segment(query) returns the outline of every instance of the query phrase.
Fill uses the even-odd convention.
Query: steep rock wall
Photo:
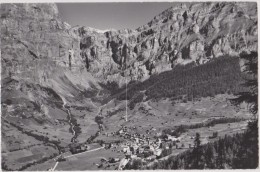
[[[141,80],[146,78],[150,75],[164,71],[169,70],[177,64],[185,64],[193,61],[199,64],[205,63],[211,59],[224,55],[236,55],[243,51],[257,50],[257,11],[255,3],[240,3],[226,2],[224,3],[194,3],[180,4],[168,9],[157,16],[147,24],[142,26],[135,30],[128,29],[101,33],[94,30],[89,30],[85,27],[79,27],[78,31],[81,38],[81,43],[86,46],[81,46],[81,52],[83,52],[84,58],[87,62],[87,69],[96,76],[104,78],[104,80],[117,80],[126,75],[128,81],[133,80]],[[91,45],[87,40],[91,40]]]
[[[50,75],[52,75],[52,71],[58,67],[68,67],[70,62],[74,68],[80,67],[82,64],[80,53],[80,44],[79,37],[69,29],[72,27],[66,23],[61,21],[58,14],[58,10],[56,4],[1,4],[1,18],[0,22],[1,30],[1,57],[3,70],[2,71],[2,76],[13,76],[19,78],[34,78],[34,82],[40,82]],[[74,55],[69,62],[69,49],[73,49]]]

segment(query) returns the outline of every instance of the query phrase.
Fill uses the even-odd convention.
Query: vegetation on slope
[[[178,137],[183,133],[184,133],[189,129],[193,129],[205,127],[211,127],[217,124],[232,123],[240,122],[241,121],[246,120],[242,118],[234,118],[226,117],[224,118],[214,119],[204,122],[188,125],[182,125],[176,126],[173,128],[168,128],[163,130],[162,133],[161,137],[163,138],[168,134],[172,136]]]
[[[195,139],[195,145],[194,149],[186,151],[176,156],[169,157],[168,159],[156,163],[151,166],[146,168],[151,169],[228,169],[253,169],[258,167],[258,145],[257,141],[258,135],[256,128],[257,126],[255,122],[249,122],[248,128],[246,132],[241,134],[236,134],[232,136],[225,136],[224,138],[220,138],[218,141],[204,145],[200,145],[200,139],[198,133]]]
[[[242,84],[247,87],[249,91],[245,91],[238,93],[238,98],[231,100],[236,104],[240,104],[241,102],[245,102],[249,103],[250,111],[254,114],[254,118],[248,122],[248,126],[247,130],[243,133],[239,134],[235,134],[232,136],[226,136],[222,138],[215,142],[201,145],[200,136],[198,132],[194,141],[194,147],[192,150],[188,150],[176,156],[171,156],[167,159],[157,162],[156,162],[151,166],[144,167],[140,162],[136,162],[128,169],[136,169],[138,164],[138,168],[157,169],[228,169],[226,168],[235,169],[253,169],[258,168],[259,164],[259,158],[258,153],[259,149],[258,144],[258,103],[257,99],[258,95],[257,88],[258,88],[257,73],[257,56],[258,56],[256,52],[252,52],[251,54],[246,54],[242,53],[240,57],[247,60],[245,64],[245,71],[252,75]]]
[[[245,90],[245,86],[241,85],[246,76],[241,72],[239,64],[239,57],[233,57],[225,56],[213,60],[205,64],[198,66],[193,63],[183,66],[179,65],[170,71],[164,72],[160,74],[152,76],[147,80],[143,82],[135,83],[131,83],[128,85],[127,96],[126,98],[125,90],[122,90],[120,94],[117,94],[117,98],[121,100],[130,100],[129,106],[132,108],[134,107],[136,103],[141,102],[146,95],[146,100],[152,99],[169,98],[176,100],[180,99],[184,101],[190,101],[202,97],[213,96],[218,94],[222,94],[226,93],[231,94],[236,94],[240,92]]]

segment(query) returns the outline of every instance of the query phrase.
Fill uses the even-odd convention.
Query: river
[[[73,137],[71,138],[71,142],[74,143],[75,143],[76,137],[77,137],[76,132],[74,128],[75,126],[72,121],[72,117],[71,112],[69,108],[70,107],[66,107],[66,101],[63,101],[63,108],[66,109],[68,116],[68,122],[72,131]]]

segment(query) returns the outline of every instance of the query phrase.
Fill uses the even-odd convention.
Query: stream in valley
[[[68,121],[71,127],[71,129],[73,136],[71,140],[72,143],[74,143],[77,137],[77,136],[76,132],[74,128],[75,126],[72,121],[72,117],[71,112],[69,108],[65,109],[67,110],[67,112],[69,120]]]
[[[64,100],[63,107],[65,109],[66,109],[68,116],[68,122],[70,126],[70,128],[72,132],[73,137],[71,138],[71,142],[74,143],[75,143],[77,136],[77,134],[75,130],[75,125],[72,120],[72,115],[70,110],[69,107],[66,107],[66,103]]]

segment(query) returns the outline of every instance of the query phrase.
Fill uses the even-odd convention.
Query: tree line
[[[212,61],[202,65],[197,66],[195,63],[193,63],[186,65],[177,65],[173,70],[164,72],[157,75],[153,75],[148,79],[143,82],[133,82],[128,85],[127,96],[124,89],[120,89],[121,94],[117,94],[117,98],[120,100],[130,100],[129,106],[130,105],[132,109],[136,103],[143,101],[144,94],[147,96],[146,100],[152,99],[169,98],[176,100],[191,101],[202,97],[213,96],[226,93],[231,94],[237,94],[242,91],[247,91],[247,87],[241,84],[247,77],[247,75],[241,72],[239,64],[239,58],[237,57],[224,56],[212,60]],[[141,92],[145,90],[145,93]]]
[[[247,131],[245,133],[235,134],[233,136],[225,135],[225,137],[218,140],[212,143],[209,143],[205,145],[200,145],[200,136],[198,132],[194,141],[194,147],[192,150],[188,150],[176,156],[169,157],[168,159],[160,161],[155,163],[151,166],[144,168],[149,169],[210,169],[254,169],[258,167],[258,131],[257,124],[254,120],[253,122],[249,122]]]
[[[164,137],[168,134],[172,136],[178,137],[183,133],[187,131],[189,129],[193,129],[205,127],[212,127],[217,124],[232,123],[240,122],[241,121],[245,120],[244,118],[224,117],[225,118],[213,119],[207,122],[203,122],[189,125],[182,125],[176,126],[172,129],[168,128],[163,130],[162,132],[162,136],[160,137]]]

